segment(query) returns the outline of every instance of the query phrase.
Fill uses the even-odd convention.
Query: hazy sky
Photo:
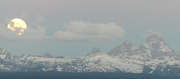
[[[144,36],[147,31],[153,31],[161,34],[165,41],[171,48],[175,50],[180,51],[180,5],[180,0],[0,0],[0,47],[4,48],[14,55],[28,54],[41,55],[45,53],[43,52],[47,52],[53,55],[70,56],[84,56],[91,51],[93,47],[99,48],[103,53],[107,53],[113,48],[120,44],[126,40],[132,42],[133,44],[140,45],[144,42],[146,38]],[[14,18],[20,18],[24,20],[27,24],[27,28],[24,33],[20,36],[14,35],[13,32],[7,29],[7,24]]]

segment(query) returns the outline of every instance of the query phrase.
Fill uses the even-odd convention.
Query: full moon
[[[13,19],[9,22],[9,23],[7,27],[8,28],[13,31],[18,33],[17,34],[17,35],[21,35],[27,27],[26,23],[21,19],[17,18]]]

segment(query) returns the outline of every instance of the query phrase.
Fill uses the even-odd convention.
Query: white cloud
[[[7,28],[3,23],[0,23],[0,40],[11,40],[15,41],[22,40],[24,41],[29,40],[33,40],[34,42],[34,40],[38,41],[45,40],[51,40],[52,38],[48,36],[45,36],[45,28],[41,27],[37,27],[37,29],[33,29],[29,27],[26,29],[25,30],[23,34],[19,36],[20,35],[16,35],[16,33]]]
[[[153,35],[157,35],[161,37],[163,36],[159,33],[151,30],[149,30],[142,36],[145,37],[149,37]]]
[[[45,40],[51,40],[53,39],[49,36],[47,36],[45,35],[46,31],[45,33],[45,28],[38,26],[37,29],[27,28],[23,34],[21,35],[23,40],[40,40],[38,41]]]
[[[78,21],[71,21],[67,24],[65,24],[65,31],[58,31],[54,33],[54,37],[58,40],[67,41],[77,41],[81,40],[90,41],[106,41],[115,40],[116,37],[122,37],[126,34],[125,33],[124,29],[114,23],[110,23],[106,24],[101,23],[97,24],[88,22]]]

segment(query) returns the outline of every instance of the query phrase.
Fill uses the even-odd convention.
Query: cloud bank
[[[65,29],[65,31],[58,31],[54,33],[54,37],[56,40],[65,41],[91,41],[95,42],[104,41],[108,41],[115,40],[116,37],[123,37],[125,34],[125,32],[123,28],[119,26],[114,23],[110,23],[106,24],[101,23],[97,24],[88,22],[78,21],[70,21],[69,23],[64,25]]]
[[[114,23],[110,23],[106,24],[101,23],[97,24],[88,22],[78,21],[70,21],[69,23],[64,25],[65,31],[56,31],[53,35],[52,37],[48,36],[45,35],[46,32],[44,27],[39,26],[38,25],[36,29],[29,27],[26,29],[25,30],[23,34],[19,36],[20,35],[17,35],[12,31],[8,29],[7,28],[3,23],[0,23],[0,39],[7,40],[37,40],[35,41],[48,40],[65,41],[89,41],[93,42],[110,41],[114,40],[118,37],[122,37],[126,34],[125,33],[124,29]]]
[[[27,29],[25,29],[24,33],[21,35],[16,35],[16,33],[7,28],[7,27],[4,23],[0,23],[0,40],[8,40],[19,41],[23,40],[25,41],[29,40],[36,41],[43,41],[41,40],[50,41],[48,40],[55,41],[89,41],[93,42],[110,41],[114,40],[118,37],[123,37],[125,34],[125,32],[123,28],[119,26],[114,23],[110,23],[106,24],[102,23],[97,23],[99,24],[89,22],[79,21],[71,21],[67,24],[64,24],[64,30],[55,31],[52,36],[47,36],[46,33],[46,28],[39,25],[45,22],[45,20],[43,16],[39,14],[38,14],[36,18],[35,17],[32,23],[33,24],[27,25]],[[27,20],[30,20],[34,17],[30,17],[29,13],[25,11],[24,10],[20,16],[20,17]],[[5,18],[5,23],[9,23],[11,19],[7,18]]]

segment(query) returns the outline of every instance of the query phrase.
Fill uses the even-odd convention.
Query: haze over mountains
[[[145,42],[139,46],[133,44],[128,41],[126,41],[119,46],[117,46],[109,51],[106,55],[106,53],[102,53],[99,48],[93,48],[91,52],[91,53],[86,54],[88,55],[84,57],[75,57],[57,56],[53,56],[46,52],[44,55],[40,56],[32,55],[28,55],[14,56],[12,55],[7,51],[1,48],[0,51],[0,71],[5,72],[18,72],[39,71],[37,72],[43,71],[41,72],[48,71],[69,72],[110,72],[131,73],[143,73],[148,74],[169,75],[171,74],[176,75],[180,75],[180,53],[175,51],[169,47],[168,46],[165,42],[161,36],[156,33],[152,33],[152,34],[148,36]]]

